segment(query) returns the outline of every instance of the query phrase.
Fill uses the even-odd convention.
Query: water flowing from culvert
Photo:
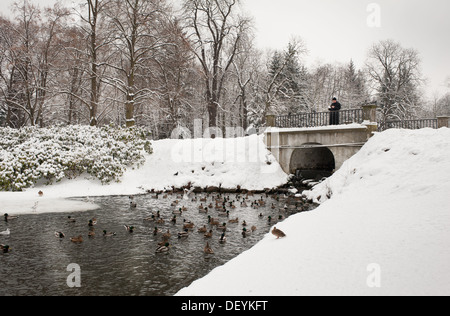
[[[218,211],[214,209],[208,214],[224,222],[239,217],[239,224],[228,224],[227,241],[224,245],[218,243],[221,233],[214,228],[214,236],[208,241],[216,253],[213,255],[205,255],[203,251],[207,240],[196,230],[207,223],[207,215],[199,213],[198,206],[203,202],[181,201],[179,206],[171,206],[177,196],[170,196],[166,199],[161,195],[157,201],[152,194],[134,197],[138,208],[129,208],[129,197],[103,197],[90,199],[101,206],[100,210],[70,214],[55,214],[25,215],[8,223],[0,222],[0,231],[11,229],[11,236],[0,236],[0,244],[10,245],[12,252],[0,255],[0,295],[117,295],[121,296],[138,295],[161,296],[172,295],[208,273],[213,269],[224,264],[260,241],[278,221],[279,214],[287,216],[298,211],[282,212],[278,211],[288,204],[295,205],[299,201],[282,199],[278,202],[275,198],[258,195],[249,197],[248,207],[229,208],[231,217],[218,217]],[[165,233],[169,228],[172,234],[170,251],[166,254],[155,254],[155,250],[162,237],[153,235],[155,225]],[[81,288],[70,288],[67,284],[67,280],[72,271],[66,271],[70,264],[80,265]],[[183,219],[193,222],[196,226],[187,239],[181,240],[176,238],[178,232],[182,231]],[[166,223],[160,225],[142,221],[159,210]],[[186,205],[188,211],[178,218],[176,225],[171,223],[172,211]],[[96,237],[88,238],[88,221],[97,217],[98,223],[95,227]],[[247,221],[249,231],[252,226],[256,226],[257,230],[246,238],[242,237],[242,221]],[[262,196],[267,205],[256,209],[251,208],[251,201],[260,200]],[[83,235],[84,242],[80,244],[71,243],[70,238]],[[55,231],[65,232],[66,238],[61,240],[54,236]],[[103,229],[117,234],[112,237],[102,237]],[[124,225],[135,226],[135,232],[131,234],[125,230]],[[66,219],[70,215],[77,220],[72,224]],[[232,200],[236,200],[236,194],[225,194]],[[272,223],[268,223],[267,217],[272,216]],[[261,212],[264,218],[258,217]]]

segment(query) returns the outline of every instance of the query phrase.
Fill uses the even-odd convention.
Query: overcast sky
[[[242,0],[244,8],[254,19],[256,28],[257,44],[259,48],[283,49],[292,37],[297,36],[303,38],[310,53],[303,61],[310,67],[320,62],[325,63],[341,62],[346,63],[353,59],[359,69],[363,67],[369,47],[375,42],[385,39],[393,39],[400,42],[404,47],[417,49],[421,53],[423,73],[428,79],[427,93],[430,97],[436,90],[443,94],[450,90],[444,85],[446,78],[450,76],[450,0],[302,0]],[[7,14],[9,5],[15,0],[1,0],[0,11]],[[35,4],[44,5],[52,4],[56,0],[33,0]],[[72,0],[65,0],[67,4]]]
[[[367,55],[367,51],[372,44],[382,39],[393,39],[400,42],[404,47],[417,49],[421,53],[423,73],[428,79],[429,85],[427,91],[430,96],[436,89],[442,93],[450,90],[444,86],[445,80],[450,74],[450,0],[382,0],[376,1],[356,0],[244,0],[248,11],[254,16],[257,29],[258,47],[284,47],[292,36],[300,36],[306,41],[309,54],[306,61],[310,66],[318,62],[347,62],[352,58],[358,67],[362,67]],[[380,12],[380,27],[373,27],[376,21],[372,19],[375,12],[373,7],[368,5],[375,3]]]

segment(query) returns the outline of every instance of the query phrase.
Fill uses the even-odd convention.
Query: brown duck
[[[80,234],[80,236],[71,238],[71,242],[76,243],[81,243],[83,242],[83,238]]]
[[[204,249],[205,254],[214,254],[214,252],[212,248],[210,246],[208,242],[206,246]]]
[[[286,237],[286,234],[282,231],[278,229],[275,226],[273,230],[272,229],[272,234],[277,237],[277,239]]]

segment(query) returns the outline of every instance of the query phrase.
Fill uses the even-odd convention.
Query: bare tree
[[[31,4],[28,0],[24,0],[21,4],[17,3],[13,6],[17,22],[9,22],[9,31],[1,30],[3,46],[6,50],[3,59],[8,61],[9,67],[3,69],[1,75],[7,91],[3,93],[8,109],[7,123],[11,124],[13,115],[22,112],[27,118],[14,127],[18,127],[28,124],[34,126],[39,124],[43,126],[45,117],[44,113],[52,97],[51,86],[55,83],[56,75],[53,61],[58,58],[60,52],[58,43],[59,39],[58,35],[66,17],[70,14],[57,3],[53,8],[47,8],[43,11],[38,7]]]
[[[88,44],[85,51],[87,56],[88,72],[87,72],[90,82],[90,87],[89,92],[90,96],[89,100],[86,104],[89,110],[89,121],[91,126],[97,126],[99,116],[98,112],[99,108],[101,89],[101,84],[105,70],[105,66],[110,56],[108,50],[111,40],[110,31],[107,29],[105,19],[105,12],[112,0],[87,0],[82,6],[83,12],[78,13],[81,21],[82,22],[80,28],[85,36],[86,41]]]
[[[238,55],[233,62],[232,84],[233,82],[236,86],[236,90],[234,104],[238,103],[236,111],[230,111],[233,112],[237,112],[237,117],[233,121],[239,122],[239,126],[246,130],[249,126],[249,113],[256,96],[254,89],[257,83],[257,80],[261,71],[261,54],[254,46],[254,36],[251,32],[247,32],[247,34],[243,34],[243,38],[240,44],[240,48],[241,54]]]
[[[383,120],[390,119],[402,119],[417,115],[416,111],[420,106],[420,93],[419,89],[424,81],[421,74],[420,67],[421,61],[418,51],[411,49],[405,49],[397,42],[390,40],[386,40],[373,45],[369,52],[368,59],[366,63],[367,73],[378,96],[380,112]]]
[[[344,108],[349,109],[356,108],[362,105],[365,101],[369,99],[369,94],[367,90],[367,80],[362,70],[358,70],[352,61],[348,64],[321,64],[309,70],[308,83],[308,101],[312,110],[317,111],[326,111],[330,104],[332,96],[338,98]]]
[[[151,59],[155,57],[161,47],[167,44],[160,35],[159,32],[161,26],[159,22],[165,19],[164,14],[166,7],[164,0],[115,0],[108,13],[115,30],[115,36],[114,45],[118,54],[117,64],[110,63],[109,65],[119,74],[119,78],[111,77],[107,79],[109,83],[113,85],[122,92],[125,97],[125,103],[126,125],[130,127],[135,125],[135,109],[139,103],[149,98],[154,91],[147,87],[138,85],[138,79],[148,75],[152,72],[148,67]]]
[[[324,111],[329,105],[330,101],[332,97],[336,97],[340,99],[341,92],[339,88],[340,84],[339,83],[341,77],[341,73],[334,66],[330,64],[325,64],[323,65],[319,65],[311,70],[309,88],[309,97],[310,101],[313,106],[311,108],[315,111]]]
[[[91,81],[87,74],[89,73],[89,63],[85,48],[85,38],[83,33],[78,26],[75,26],[64,29],[61,35],[61,46],[62,52],[61,57],[58,62],[59,76],[57,92],[64,100],[59,111],[61,114],[59,119],[63,122],[70,125],[73,124],[90,123],[90,91],[89,86]]]
[[[450,93],[446,93],[439,101],[439,105],[440,109],[441,109],[439,114],[449,116],[450,114]]]
[[[16,103],[20,103],[21,93],[20,77],[16,69],[15,56],[13,49],[17,44],[17,40],[13,33],[13,26],[11,21],[4,19],[0,17],[0,76],[1,80],[0,85],[1,97],[1,101],[0,105],[3,116],[3,121],[2,125],[12,127],[19,127],[26,123],[21,117],[22,110],[20,112],[14,104]]]
[[[192,30],[191,37],[193,51],[200,63],[202,68],[206,93],[209,122],[209,127],[216,127],[217,123],[218,109],[220,106],[225,80],[235,58],[239,53],[239,46],[242,36],[250,26],[250,19],[242,16],[238,14],[238,8],[239,0],[186,0],[185,5],[185,16],[188,26]]]
[[[160,102],[160,110],[163,116],[162,123],[166,125],[171,131],[178,126],[191,121],[190,113],[194,111],[194,106],[191,104],[192,94],[189,92],[195,82],[192,78],[196,77],[196,71],[194,61],[195,56],[193,55],[185,33],[180,24],[178,19],[172,18],[165,21],[161,28],[161,36],[163,36],[165,45],[160,48],[160,51],[153,60],[154,68],[154,81],[156,84]]]

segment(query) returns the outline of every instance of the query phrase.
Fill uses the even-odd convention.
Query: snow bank
[[[95,204],[88,201],[78,201],[61,198],[40,198],[15,194],[16,195],[4,196],[2,193],[1,198],[0,214],[2,217],[4,213],[8,213],[9,215],[26,214],[33,214],[56,213],[68,212],[89,211],[98,209],[98,205]]]
[[[205,188],[211,186],[233,189],[239,186],[243,189],[252,190],[259,190],[275,188],[286,183],[288,178],[276,160],[266,148],[262,136],[253,135],[249,137],[239,138],[217,139],[167,140],[154,142],[154,154],[147,159],[146,166],[137,172],[135,177],[142,176],[136,184],[146,189],[164,190],[173,187],[182,187],[190,183],[194,186]],[[135,174],[131,173],[124,177],[123,183],[130,181]]]
[[[141,167],[127,170],[122,177],[120,183],[112,183],[104,186],[100,181],[81,177],[71,180],[64,180],[59,183],[49,186],[37,186],[20,193],[0,192],[0,212],[9,212],[10,214],[29,213],[32,206],[38,201],[41,205],[47,201],[53,201],[46,204],[54,204],[51,209],[65,209],[71,211],[92,209],[92,205],[85,206],[78,204],[78,209],[74,203],[64,205],[65,198],[76,197],[141,194],[149,190],[154,190],[158,191],[169,190],[174,186],[179,188],[189,184],[204,188],[211,186],[233,189],[239,186],[243,189],[252,190],[259,190],[275,188],[286,183],[288,178],[276,160],[266,148],[263,141],[263,136],[254,135],[246,138],[220,139],[164,140],[152,142],[154,154],[144,156],[146,160]],[[44,193],[43,198],[37,195],[41,189]],[[25,207],[18,201],[26,201]],[[38,209],[45,211],[43,206]]]
[[[450,295],[450,167],[450,129],[431,130],[427,129],[417,131],[391,130],[376,135],[330,179],[307,193],[308,197],[323,203],[313,212],[294,215],[276,227],[287,233],[287,238],[278,240],[270,234],[254,247],[225,265],[216,269],[204,278],[195,282],[191,286],[180,291],[178,295],[380,295]]]

